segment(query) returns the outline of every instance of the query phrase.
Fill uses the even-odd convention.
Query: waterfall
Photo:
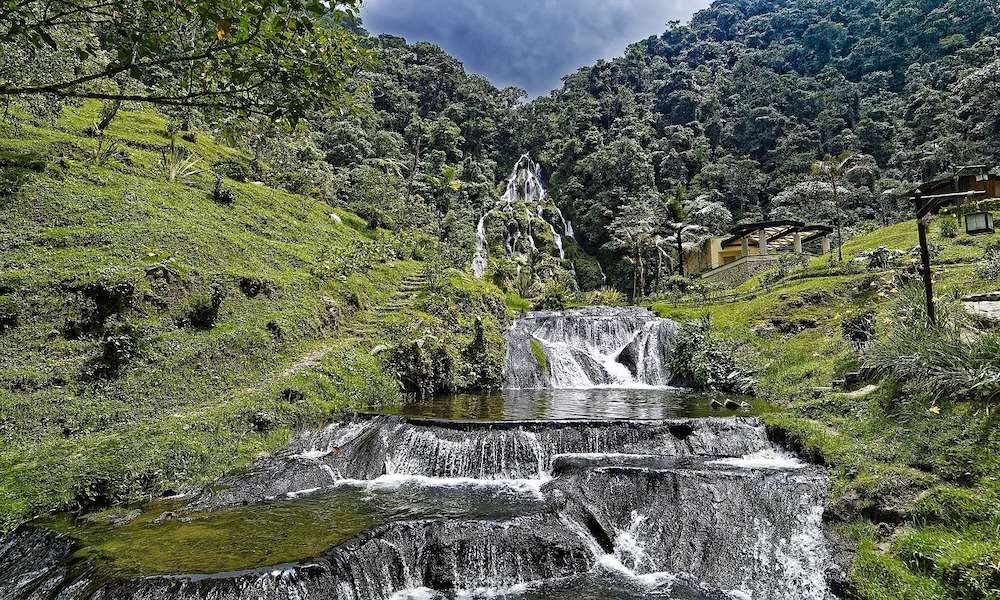
[[[593,307],[562,312],[534,312],[515,322],[505,334],[507,341],[506,379],[508,388],[531,389],[543,388],[580,389],[600,387],[667,387],[671,382],[669,363],[676,327],[673,321],[658,318],[649,311],[641,308],[620,308]]]
[[[485,273],[487,262],[486,218],[485,213],[480,219],[477,225],[476,232],[476,251],[473,263],[473,269],[475,277],[482,278]]]
[[[181,511],[202,511],[194,522],[211,528],[211,515],[246,505],[261,514],[312,498],[322,507],[326,490],[356,489],[373,508],[393,506],[369,529],[314,555],[283,564],[223,573],[103,577],[100,570],[81,563],[78,541],[28,523],[0,540],[0,597],[21,600],[40,598],[144,600],[250,600],[391,600],[401,598],[613,598],[637,600],[653,597],[702,599],[833,600],[827,579],[843,577],[821,519],[827,491],[825,470],[806,465],[776,447],[758,418],[684,419],[638,422],[464,422],[357,415],[344,422],[296,435],[284,450],[206,488]]]
[[[560,259],[563,260],[565,259],[565,253],[562,241],[562,237],[557,233],[554,226],[550,224],[549,226],[553,237],[554,244],[557,248]]]
[[[296,433],[284,449],[221,478],[188,499],[171,525],[179,532],[160,539],[159,556],[206,551],[207,538],[193,550],[183,528],[235,528],[247,514],[255,526],[283,534],[289,518],[299,523],[315,514],[365,518],[356,529],[315,518],[317,527],[344,534],[317,547],[291,545],[271,565],[261,567],[259,547],[223,539],[225,557],[247,555],[246,569],[217,573],[176,573],[178,567],[106,577],[104,551],[120,543],[128,561],[149,541],[130,528],[164,527],[141,522],[116,530],[100,524],[100,552],[87,539],[46,530],[43,521],[26,524],[0,539],[0,598],[90,600],[370,600],[511,598],[521,600],[600,598],[643,600],[651,598],[798,600],[834,600],[830,581],[842,583],[851,557],[835,553],[822,519],[827,492],[827,471],[804,463],[778,446],[757,417],[545,420],[488,421],[354,414],[320,429]],[[672,383],[669,367],[676,325],[641,308],[594,307],[560,312],[532,312],[507,329],[507,379],[512,386],[526,388],[663,387]],[[589,402],[602,402],[600,394],[581,390]],[[527,182],[519,181],[519,190],[532,192]]]
[[[472,268],[476,277],[483,278],[489,258],[488,224],[499,218],[505,222],[503,233],[503,249],[508,256],[540,251],[533,233],[533,224],[537,220],[545,221],[552,236],[552,248],[561,260],[565,260],[565,239],[573,237],[572,225],[564,218],[560,209],[551,202],[542,181],[541,167],[526,154],[519,158],[506,182],[504,191],[494,208],[486,212],[479,220],[476,231],[476,245]],[[523,214],[515,215],[515,208],[523,204]],[[523,232],[520,220],[527,224]]]

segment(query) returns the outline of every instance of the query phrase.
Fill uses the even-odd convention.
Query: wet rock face
[[[822,526],[822,504],[825,496],[824,475],[814,470],[755,470],[718,468],[700,461],[652,470],[641,467],[612,467],[580,472],[566,481],[568,496],[574,499],[566,512],[582,522],[595,521],[614,543],[613,557],[637,573],[685,573],[717,589],[740,589],[756,598],[829,598],[824,570],[831,561]]]
[[[219,574],[105,578],[87,564],[71,561],[76,542],[49,531],[25,526],[0,542],[0,597],[13,599],[128,600],[374,600],[503,596],[513,598],[728,600],[745,597],[769,600],[833,600],[828,580],[836,560],[822,523],[827,475],[775,447],[756,418],[690,419],[630,423],[594,421],[481,423],[359,416],[344,423],[299,436],[284,451],[212,486],[176,514],[252,503],[264,511],[290,500],[266,501],[339,485],[360,486],[378,502],[378,494],[391,495],[404,512],[379,521],[373,528],[318,555],[266,568]],[[446,508],[450,498],[463,498],[460,509]]]
[[[583,389],[604,386],[628,387],[643,386],[668,386],[672,379],[668,368],[677,328],[673,321],[659,318],[646,309],[631,307],[623,308],[592,307],[558,312],[533,312],[513,324],[505,334],[507,345],[506,382],[510,389]],[[548,370],[544,373],[532,347],[536,343],[545,353]]]
[[[712,419],[687,419],[647,422],[608,421],[467,423],[375,416],[361,418],[296,438],[287,450],[274,457],[254,462],[246,472],[222,480],[195,500],[195,507],[202,509],[253,503],[329,486],[345,480],[372,480],[385,476],[414,476],[430,478],[461,478],[485,480],[526,480],[550,477],[556,456],[571,454],[620,453],[671,456],[742,456],[772,447],[762,424],[755,418]]]

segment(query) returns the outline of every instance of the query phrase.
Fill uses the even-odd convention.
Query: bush
[[[213,163],[212,170],[217,174],[238,182],[245,183],[250,179],[252,172],[249,166],[241,161],[230,159]]]
[[[958,225],[956,219],[951,217],[945,216],[940,222],[939,229],[941,237],[944,238],[951,239],[957,237],[958,229]]]
[[[976,268],[976,273],[980,278],[988,280],[995,280],[1000,279],[1000,242],[995,242],[986,247],[984,253],[982,262]]]
[[[937,324],[932,326],[928,323],[922,286],[913,285],[903,288],[884,336],[878,342],[865,364],[878,374],[895,382],[913,397],[934,403],[969,401],[992,403],[1000,399],[1000,333],[994,331],[963,340],[965,315],[954,302],[940,301],[936,304]]]
[[[370,230],[383,229],[394,231],[398,228],[394,219],[388,214],[382,210],[373,206],[364,204],[352,204],[349,208],[367,222]]]
[[[18,325],[20,314],[20,308],[18,303],[15,299],[7,297],[0,297],[0,336]]]
[[[673,295],[684,295],[692,292],[696,290],[697,286],[696,282],[690,278],[678,275],[672,275],[660,281],[660,287],[663,292]]]
[[[119,323],[106,332],[100,343],[100,353],[84,367],[84,379],[108,379],[116,377],[127,367],[135,362],[140,355],[141,335],[140,331],[129,323]]]
[[[211,329],[215,324],[218,319],[219,312],[222,304],[227,294],[225,288],[219,284],[214,284],[212,288],[211,292],[198,294],[193,297],[189,308],[186,315],[187,322],[193,327],[201,329]]]
[[[463,388],[480,390],[491,389],[499,389],[503,383],[503,368],[505,356],[503,340],[498,337],[494,340],[487,336],[482,318],[477,317],[475,323],[475,331],[473,340],[463,352],[463,357],[465,364],[465,371],[463,377]]]
[[[706,318],[701,320],[684,323],[676,335],[674,346],[670,361],[670,369],[675,379],[697,390],[713,390],[738,394],[751,394],[755,392],[756,382],[751,376],[737,365],[734,356],[737,349],[733,341],[717,340],[712,337],[711,324],[710,319]]]
[[[881,271],[890,269],[898,265],[906,254],[902,251],[887,248],[883,246],[881,246],[860,254],[850,262],[864,264],[867,271]]]
[[[219,204],[227,206],[233,204],[236,200],[236,194],[234,190],[223,185],[223,181],[221,176],[217,175],[215,179],[215,183],[212,194],[213,201]]]
[[[549,281],[543,285],[541,295],[535,303],[535,310],[565,310],[568,305],[570,300],[571,292],[566,282],[562,281]]]
[[[456,362],[446,347],[434,335],[413,341],[401,343],[394,348],[387,361],[387,367],[395,376],[404,392],[413,394],[422,399],[442,393],[451,393],[457,390],[457,382],[454,368]]]
[[[624,306],[627,300],[624,294],[618,290],[610,288],[604,288],[593,291],[588,294],[588,304],[594,306],[606,306],[615,307]]]

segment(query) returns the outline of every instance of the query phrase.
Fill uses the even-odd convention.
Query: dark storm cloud
[[[533,95],[544,94],[560,85],[560,77],[600,58],[608,58],[622,54],[627,44],[664,31],[667,22],[674,19],[687,21],[695,11],[708,5],[711,0],[365,0],[362,14],[365,27],[373,33],[391,33],[405,37],[409,41],[428,41],[436,43],[464,62],[469,70],[485,75],[499,86],[514,85],[525,88]]]

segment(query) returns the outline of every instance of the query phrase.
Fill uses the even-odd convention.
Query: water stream
[[[668,367],[676,327],[636,308],[530,314],[508,330],[508,375],[514,388],[489,396],[460,396],[351,416],[322,428],[296,433],[287,448],[184,498],[153,504],[127,525],[85,521],[67,514],[25,525],[0,541],[0,597],[13,599],[266,600],[381,600],[486,598],[543,599],[831,600],[830,581],[841,575],[822,517],[827,487],[825,471],[802,462],[775,444],[758,418],[747,412],[711,413],[705,398],[674,389]]]

